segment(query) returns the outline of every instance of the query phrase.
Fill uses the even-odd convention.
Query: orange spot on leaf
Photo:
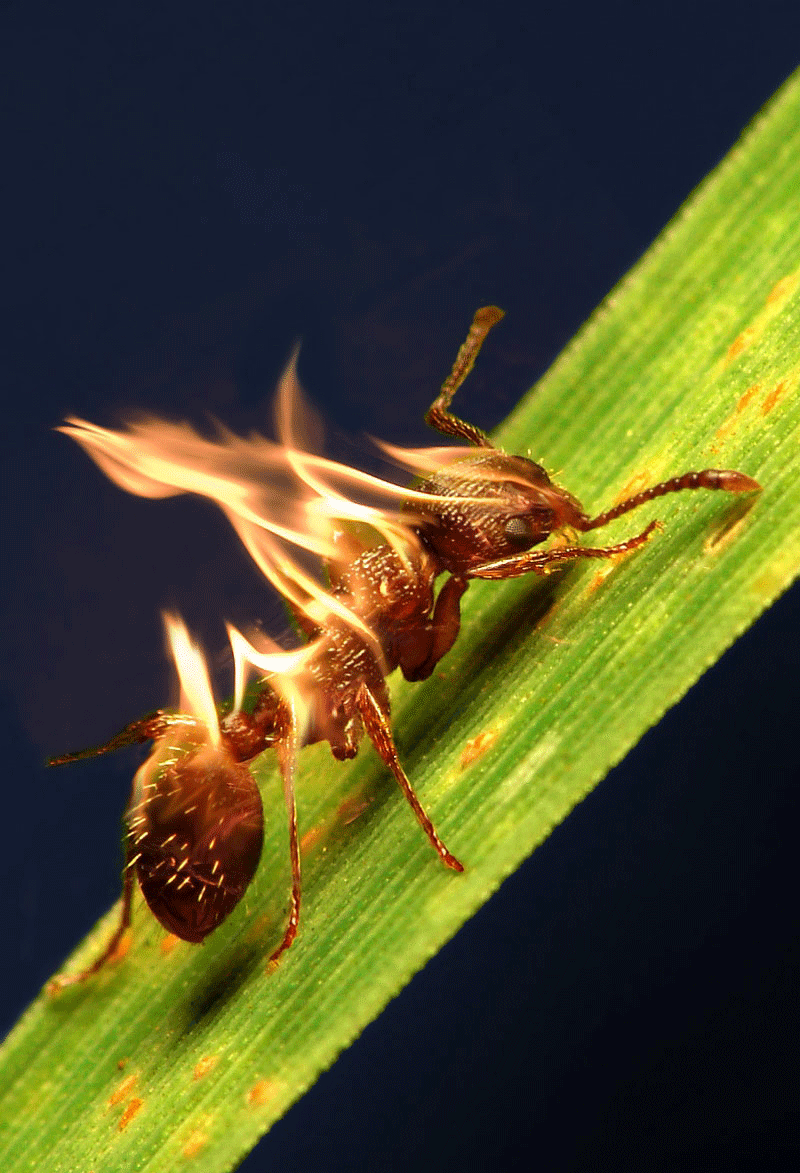
[[[609,575],[613,570],[613,563],[618,559],[609,559],[608,565],[603,569],[596,572],[586,586],[586,594],[593,595],[602,587]]]
[[[727,359],[731,361],[740,355],[753,342],[756,332],[754,327],[747,327],[741,332],[730,346],[727,353]]]
[[[637,494],[651,484],[653,479],[648,471],[644,470],[634,475],[621,489],[615,497],[614,504],[617,504]]]
[[[310,828],[301,838],[300,843],[301,855],[306,855],[312,850],[323,836],[323,828],[318,826]]]
[[[128,1103],[120,1119],[118,1126],[118,1131],[123,1131],[138,1113],[143,1105],[142,1099],[137,1098],[133,1098]]]
[[[498,730],[490,729],[479,734],[466,743],[460,757],[460,766],[462,771],[478,760],[493,747],[499,737]]]
[[[746,389],[739,398],[733,412],[720,426],[715,433],[712,449],[715,453],[719,451],[718,445],[726,440],[735,432],[739,422],[738,416],[744,411],[761,389],[760,384],[756,383]]]
[[[766,301],[767,304],[772,304],[783,301],[791,295],[796,287],[798,282],[798,274],[791,274],[777,281],[767,296]]]
[[[746,389],[740,397],[738,401],[735,409],[737,413],[741,413],[760,390],[760,384],[756,383]]]
[[[362,795],[357,795],[344,799],[338,808],[337,814],[340,821],[345,825],[349,825],[354,822],[368,810],[373,800]]]
[[[198,1061],[193,1070],[193,1079],[200,1080],[210,1073],[217,1064],[217,1058],[212,1056],[205,1056]]]
[[[761,406],[761,415],[765,416],[770,413],[788,389],[788,380],[781,380],[766,396]]]
[[[125,1079],[109,1097],[108,1106],[112,1107],[122,1102],[130,1093],[133,1089],[136,1083],[138,1078],[137,1074],[132,1074]]]
[[[182,1152],[183,1156],[188,1159],[192,1158],[199,1154],[208,1142],[208,1134],[201,1129],[197,1129],[190,1134],[183,1147]]]
[[[168,956],[172,954],[179,942],[179,938],[172,934],[166,934],[162,939],[159,946],[159,951],[162,956]]]
[[[265,1079],[259,1081],[252,1086],[247,1093],[247,1102],[249,1107],[257,1107],[267,1105],[277,1092],[277,1087],[273,1080]]]
[[[269,915],[263,914],[255,918],[247,934],[247,938],[248,942],[260,941],[269,931],[271,926]]]

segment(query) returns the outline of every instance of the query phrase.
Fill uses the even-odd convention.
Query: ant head
[[[429,509],[417,500],[410,508],[416,513],[421,536],[438,557],[444,569],[455,575],[466,573],[480,565],[520,553],[546,540],[552,533],[580,522],[584,515],[579,502],[552,482],[544,469],[527,458],[491,450],[481,452],[438,471],[416,487],[421,491],[446,500],[432,501]]]
[[[141,890],[152,913],[168,931],[187,941],[199,943],[230,914],[253,878],[262,851],[263,819],[260,793],[247,767],[236,762],[225,748],[205,745],[183,751],[164,746],[163,739],[136,776],[135,797],[126,817]]]

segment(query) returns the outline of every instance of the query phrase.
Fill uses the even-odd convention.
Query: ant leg
[[[754,478],[736,471],[707,469],[699,472],[688,472],[646,489],[592,519],[586,517],[573,522],[576,528],[583,532],[600,527],[647,502],[670,493],[686,490],[704,489],[711,490],[721,490],[736,493],[746,493],[760,490],[761,486]]]
[[[271,747],[281,738],[280,715],[282,710],[279,696],[266,681],[261,681],[252,713],[241,710],[226,713],[220,720],[220,728],[225,746],[236,762],[246,762],[257,756],[266,749]]]
[[[428,678],[439,661],[453,646],[460,630],[460,600],[469,584],[465,578],[451,577],[445,583],[437,597],[431,620],[420,628],[400,635],[399,642],[399,666],[408,681],[420,681]]]
[[[196,720],[188,715],[168,713],[162,710],[157,710],[145,717],[131,723],[105,743],[70,753],[49,758],[47,762],[47,766],[57,766],[102,755],[137,744],[156,740],[165,734],[168,729],[178,726],[197,726]]]
[[[426,414],[425,421],[429,426],[447,435],[462,439],[479,447],[494,448],[489,438],[483,431],[451,414],[448,409],[453,396],[470,372],[489,330],[503,318],[504,312],[496,306],[486,306],[476,312],[465,343],[461,346],[451,372],[442,385],[439,395]]]
[[[391,770],[432,846],[446,866],[457,872],[463,872],[464,868],[458,859],[451,854],[439,837],[430,819],[421,805],[408,778],[401,765],[393,739],[388,714],[365,682],[359,686],[356,703],[367,733],[383,761]]]
[[[647,542],[653,532],[660,524],[654,520],[639,534],[619,544],[598,548],[575,546],[558,547],[542,552],[528,551],[521,554],[487,563],[467,571],[467,578],[500,579],[518,577],[531,572],[543,575],[562,564],[582,558],[599,559],[610,558],[637,548]]]
[[[132,855],[130,839],[126,851],[120,918],[117,927],[101,953],[89,967],[75,974],[59,974],[48,983],[47,990],[50,995],[56,995],[64,988],[83,982],[96,973],[109,961],[113,959],[131,922],[131,914],[134,885],[134,867],[137,857]]]
[[[276,747],[283,783],[285,801],[288,818],[292,884],[289,918],[282,940],[270,956],[270,963],[276,961],[293,943],[298,931],[301,902],[301,867],[295,794],[295,774],[299,743],[298,723],[294,703],[288,699],[282,707],[282,716],[285,723],[283,733]]]

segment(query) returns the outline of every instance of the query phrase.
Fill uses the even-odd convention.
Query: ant
[[[269,554],[233,515],[252,517],[248,507],[233,506],[205,481],[209,460],[195,461],[203,480],[190,483],[177,463],[145,463],[147,424],[126,434],[109,432],[75,419],[62,429],[78,441],[108,475],[130,491],[153,497],[184,491],[204,492],[223,506],[261,567],[282,592],[306,643],[298,652],[260,656],[235,629],[228,629],[233,647],[262,672],[248,710],[239,702],[219,717],[215,739],[195,717],[160,710],[130,724],[106,744],[51,760],[60,764],[148,741],[155,742],[153,755],[137,773],[126,815],[126,859],[120,923],[102,953],[82,972],[55,978],[53,989],[85,980],[114,956],[130,923],[135,870],[147,905],[166,930],[187,941],[200,942],[230,914],[254,876],[262,846],[262,801],[246,764],[270,747],[277,751],[288,816],[292,884],[288,922],[271,962],[289,949],[298,931],[301,900],[301,867],[295,796],[296,759],[301,746],[325,740],[337,760],[353,759],[365,733],[398,783],[430,843],[445,866],[458,873],[464,867],[442,842],[401,765],[392,734],[386,677],[398,667],[408,681],[425,680],[452,647],[460,629],[460,601],[472,580],[542,575],[579,559],[609,559],[647,543],[658,522],[618,544],[594,547],[575,544],[576,534],[592,531],[654,499],[683,490],[705,489],[747,494],[761,487],[750,475],[728,470],[690,471],[655,485],[592,517],[533,460],[499,451],[484,432],[450,412],[451,400],[471,370],[488,332],[504,315],[497,306],[479,308],[450,373],[424,419],[433,429],[470,447],[430,451],[428,474],[403,493],[403,503],[381,532],[389,539],[369,546],[336,530],[325,563],[330,590],[316,589],[306,575]],[[320,504],[319,470],[349,470],[294,451],[291,471],[313,489]],[[191,434],[204,453],[220,449],[184,428],[160,424],[164,442]],[[434,585],[441,574],[448,576],[437,595]],[[227,441],[253,445],[228,434]],[[551,536],[556,544],[538,549]]]

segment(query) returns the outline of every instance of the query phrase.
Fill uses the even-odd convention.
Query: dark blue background
[[[212,650],[223,648],[222,617],[283,624],[221,518],[197,502],[141,503],[106,484],[76,448],[50,430],[67,411],[112,424],[125,407],[149,408],[199,420],[210,410],[236,428],[262,425],[276,378],[294,339],[302,335],[301,377],[334,426],[333,450],[359,463],[367,457],[352,436],[364,430],[398,442],[428,442],[421,418],[477,306],[493,300],[508,310],[462,400],[465,415],[490,428],[506,414],[798,62],[796,4],[620,3],[564,8],[460,5],[230,6],[211,17],[196,5],[143,17],[133,5],[5,5],[2,20],[4,246],[2,384],[5,390],[2,656],[4,789],[2,1023],[8,1026],[117,892],[117,826],[134,762],[124,756],[48,775],[44,755],[98,740],[165,699],[169,685],[157,611],[175,604]],[[796,920],[789,865],[795,846],[798,591],[760,622],[566,822],[249,1157],[246,1170],[360,1169],[783,1169],[794,1147]]]

